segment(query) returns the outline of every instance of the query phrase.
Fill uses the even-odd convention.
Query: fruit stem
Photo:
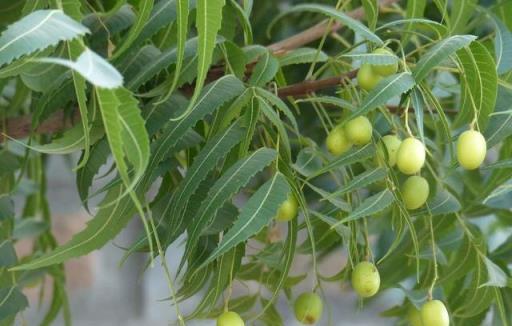
[[[434,233],[433,222],[433,218],[427,205],[427,209],[429,210],[429,214],[428,216],[430,232],[431,237],[432,249],[434,268],[434,277],[432,283],[428,292],[428,296],[429,300],[432,300],[432,293],[436,283],[438,279],[438,267],[436,251],[435,237]]]
[[[404,117],[405,121],[405,127],[407,132],[410,137],[414,137],[409,126],[409,120],[408,116],[410,103],[410,98],[408,98],[405,107],[406,108]]]

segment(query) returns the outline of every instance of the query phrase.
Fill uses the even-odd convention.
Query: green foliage
[[[489,319],[496,325],[512,325],[512,232],[512,43],[511,6],[508,1],[443,0],[385,1],[366,0],[341,2],[288,0],[278,1],[193,0],[87,1],[24,1],[8,7],[0,0],[0,100],[2,124],[0,161],[0,325],[13,325],[29,303],[22,289],[50,277],[54,288],[41,325],[51,325],[59,315],[68,326],[71,322],[62,263],[99,249],[112,241],[135,216],[141,218],[145,229],[119,260],[128,259],[133,252],[147,253],[148,265],[181,238],[186,248],[174,276],[164,259],[163,270],[169,280],[169,298],[176,307],[178,323],[198,318],[216,318],[225,310],[237,312],[247,323],[281,326],[284,322],[275,302],[280,298],[294,302],[297,287],[309,279],[318,295],[329,282],[348,283],[355,266],[367,260],[374,264],[380,276],[380,293],[390,290],[400,294],[382,315],[404,324],[413,308],[419,309],[432,297],[444,303],[452,325],[479,325]],[[92,217],[86,228],[60,247],[54,239],[46,190],[47,156],[82,153],[75,169],[78,194]],[[428,181],[429,196],[423,206],[408,211],[401,189],[407,177],[388,162],[388,153],[380,150],[381,138],[387,135],[418,139],[426,146],[426,165],[416,174]],[[335,156],[326,151],[326,136],[359,115],[371,122],[372,140]],[[468,172],[459,165],[455,148],[458,137],[469,128],[482,132],[489,148],[484,164]],[[274,220],[280,206],[290,195],[297,200],[300,215],[286,223]],[[367,92],[354,78],[362,64],[380,81]],[[325,275],[320,260],[339,258],[340,249],[347,262],[335,275]],[[238,297],[231,297],[233,283],[257,282],[260,288]],[[188,315],[180,314],[179,304],[197,294],[203,297]],[[27,239],[33,240],[33,250],[25,257],[16,257],[16,244]],[[386,77],[375,75],[376,67],[397,64],[399,72]],[[294,261],[305,255],[312,260],[306,269],[298,269]],[[100,196],[98,208],[89,207],[90,198]],[[322,297],[325,307],[336,304]],[[374,51],[385,46],[390,52]]]

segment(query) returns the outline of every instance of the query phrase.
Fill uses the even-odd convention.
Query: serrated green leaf
[[[366,199],[346,217],[342,219],[339,223],[345,223],[349,221],[353,221],[365,217],[378,213],[382,211],[394,203],[395,198],[392,192],[388,189],[385,190],[370,197]]]
[[[18,287],[14,287],[7,288],[0,288],[0,316],[2,316],[2,319],[15,314],[23,310],[28,307],[28,302],[27,298],[23,294]]]
[[[418,129],[419,139],[425,144],[424,129],[424,109],[425,105],[424,99],[420,89],[415,87],[411,92],[411,103],[414,109],[417,128]]]
[[[503,169],[512,168],[512,159],[507,159],[499,161],[498,161],[494,163],[486,165],[481,168],[483,170],[488,170]]]
[[[285,11],[275,18],[273,23],[271,24],[271,28],[275,23],[276,21],[289,14],[303,11],[320,13],[328,16],[333,19],[342,23],[355,32],[359,34],[362,38],[372,42],[378,45],[382,45],[383,41],[376,35],[369,30],[368,28],[358,21],[345,14],[333,7],[317,4],[303,4],[301,5],[297,5]]]
[[[414,87],[415,81],[411,74],[407,72],[396,74],[385,78],[379,82],[375,88],[369,93],[362,103],[360,108],[356,109],[350,116],[354,117],[365,114],[373,110],[382,105],[385,105],[389,100],[406,92]]]
[[[362,2],[366,18],[367,22],[368,20],[368,25],[372,31],[374,31],[376,27],[378,19],[379,11],[379,5],[377,0],[362,0]]]
[[[281,67],[292,65],[308,63],[317,62],[326,62],[329,57],[324,52],[314,48],[298,48],[288,52],[282,56],[279,57],[279,63]]]
[[[462,207],[458,200],[449,192],[445,190],[441,190],[443,191],[439,191],[435,197],[427,202],[428,211],[425,209],[426,214],[430,213],[434,216],[448,214],[458,212],[460,211]]]
[[[506,73],[512,69],[512,63],[509,59],[512,55],[512,33],[502,21],[494,15],[490,14],[496,28],[495,49],[496,62],[497,66],[497,70],[499,75]]]
[[[488,148],[493,147],[512,134],[512,114],[510,113],[512,109],[512,91],[500,86],[498,89],[498,94],[496,103],[496,107],[487,127],[484,133],[487,143]]]
[[[217,35],[221,27],[222,17],[222,10],[225,4],[225,0],[197,0],[196,17],[196,26],[198,33],[198,43],[197,54],[198,58],[197,75],[194,93],[191,102],[191,106],[195,104],[195,102],[199,96],[205,82],[208,70],[212,62],[214,46],[215,44]]]
[[[190,112],[186,117],[179,121],[170,122],[163,132],[158,140],[152,143],[152,155],[150,163],[148,167],[148,171],[153,171],[164,158],[168,157],[169,153],[173,151],[181,136],[190,128],[207,115],[212,113],[226,102],[241,94],[244,90],[244,86],[240,80],[230,75],[226,75],[206,87]]]
[[[203,262],[201,266],[208,264],[238,244],[245,241],[258,232],[275,217],[277,211],[282,202],[286,200],[290,191],[289,185],[286,180],[280,173],[276,173],[273,177],[262,186],[256,192],[248,201],[242,209],[238,219],[230,230],[223,236],[222,240],[218,246],[207,259]]]
[[[135,206],[130,198],[126,197],[119,199],[123,194],[125,190],[122,186],[117,186],[109,191],[101,203],[105,206],[100,208],[95,217],[87,223],[86,229],[74,235],[72,239],[65,244],[42,256],[34,259],[24,264],[16,266],[11,270],[31,270],[61,263],[73,258],[85,255],[101,247],[117,235],[125,226],[132,217],[136,210]],[[107,205],[109,202],[114,204]]]
[[[510,209],[510,201],[512,198],[512,180],[510,180],[497,187],[484,199],[483,204],[491,207],[495,208]]]
[[[234,146],[242,140],[244,129],[238,121],[217,136],[208,141],[201,151],[197,155],[194,162],[189,168],[185,177],[180,184],[168,206],[171,218],[171,229],[180,229],[183,222],[184,215],[187,208],[191,203],[189,202],[192,195],[196,192],[202,181],[206,179],[209,173],[218,166],[220,160],[224,158]],[[167,209],[165,209],[162,215],[166,215]]]
[[[20,57],[51,46],[55,45],[61,41],[67,40],[71,40],[81,35],[84,35],[90,31],[87,28],[67,16],[61,10],[40,10],[32,13],[11,25],[4,31],[0,37],[0,66],[7,64]]]
[[[76,61],[72,61],[58,58],[42,58],[36,59],[36,61],[64,66],[74,70],[91,83],[98,87],[110,89],[116,88],[122,86],[123,82],[123,76],[109,63],[104,59],[89,49],[87,48],[77,59]]]
[[[130,29],[126,37],[122,42],[121,46],[117,48],[113,56],[113,60],[121,55],[130,48],[139,35],[143,29],[146,22],[151,16],[154,3],[154,0],[138,0],[138,6],[137,4],[138,13],[137,18],[135,22]]]
[[[507,286],[508,282],[508,278],[505,272],[497,265],[486,256],[480,256],[483,260],[486,267],[487,273],[487,282],[479,286],[482,287],[487,286],[496,287],[503,287]]]
[[[472,35],[456,35],[442,40],[437,43],[422,56],[413,70],[413,76],[417,83],[423,80],[428,75],[431,70],[447,59],[458,50],[468,45],[476,39],[476,36]]]
[[[463,75],[464,81],[460,84],[467,88],[463,95],[464,97],[462,106],[457,118],[455,125],[460,126],[463,124],[469,124],[472,120],[476,111],[479,127],[485,130],[491,113],[494,111],[498,89],[498,79],[495,62],[488,50],[479,42],[473,42],[469,47],[458,50],[458,56],[463,68]]]
[[[247,157],[240,160],[228,169],[215,183],[210,190],[207,197],[202,203],[194,219],[188,226],[188,232],[187,247],[184,257],[187,257],[197,244],[199,237],[207,227],[220,208],[254,177],[257,173],[261,171],[273,161],[277,158],[277,153],[273,149],[262,148],[252,153]]]
[[[371,157],[375,154],[375,148],[372,144],[368,144],[364,146],[357,148],[353,148],[345,153],[339,157],[330,162],[324,167],[309,176],[308,179],[311,179],[317,176],[325,173],[337,168],[357,162],[362,161]]]
[[[176,63],[177,57],[178,55],[177,48],[171,48],[161,53],[161,55],[157,58],[147,64],[144,70],[141,71],[133,77],[133,79],[127,81],[126,87],[133,90],[138,88],[153,77],[163,70],[167,68],[171,65]],[[190,59],[196,55],[198,47],[198,38],[192,38],[186,42],[185,51],[185,58],[186,60]]]
[[[467,29],[468,23],[470,19],[476,8],[478,1],[476,0],[454,0],[452,4],[450,16],[451,34],[460,34]]]
[[[374,65],[388,65],[398,63],[399,59],[396,55],[379,53],[350,53],[341,55],[341,57],[348,58],[359,61],[362,63],[366,63]]]
[[[279,61],[272,55],[270,51],[266,51],[259,59],[258,62],[254,68],[253,72],[248,82],[254,86],[263,86],[273,79],[277,72],[279,68]]]
[[[345,193],[353,191],[369,185],[381,180],[382,180],[387,176],[387,172],[385,168],[377,168],[372,170],[372,169],[360,174],[355,177],[348,183],[342,186],[342,187],[332,194],[332,196],[340,196]]]

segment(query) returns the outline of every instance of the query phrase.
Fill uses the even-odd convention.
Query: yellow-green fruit
[[[395,63],[387,65],[372,65],[372,69],[374,73],[378,74],[381,76],[385,77],[394,74],[398,71],[398,62],[395,62]],[[393,55],[392,51],[386,48],[380,48],[373,51],[373,54],[389,55]]]
[[[422,142],[415,138],[410,137],[404,140],[401,144],[398,150],[397,155],[397,160],[396,162],[399,169],[402,173],[409,175],[414,174],[420,171],[423,166],[425,162],[425,155],[426,157],[425,147]]]
[[[397,153],[399,148],[402,142],[396,135],[387,135],[382,137],[380,145],[378,150],[378,154],[379,158],[385,159],[386,157],[383,151],[385,147],[387,153],[388,165],[392,167],[396,165]]]
[[[323,309],[323,304],[321,298],[316,294],[311,292],[307,292],[300,295],[296,300],[294,306],[294,311],[296,319],[301,323],[309,325],[317,323],[321,318],[322,313]]]
[[[468,130],[461,134],[458,140],[457,145],[457,157],[459,162],[462,167],[468,170],[476,169],[481,165],[485,158],[487,150],[486,140],[480,132],[472,130]]]
[[[407,209],[412,210],[419,208],[424,205],[428,198],[429,194],[429,185],[426,179],[422,177],[418,176],[411,176],[403,183],[401,191],[403,197],[404,203]]]
[[[438,300],[433,300],[424,304],[421,309],[421,319],[424,326],[448,326],[450,322],[449,321],[449,316],[448,312],[446,308],[442,302]]]
[[[344,130],[340,127],[335,127],[329,134],[326,140],[326,144],[328,151],[332,154],[337,156],[342,154],[348,150],[353,146],[348,139]]]
[[[226,312],[225,312],[218,317],[216,325],[219,326],[245,326],[245,324],[241,317],[235,312],[230,311]]]
[[[360,262],[354,269],[352,273],[352,286],[358,295],[364,298],[372,297],[378,292],[380,285],[380,276],[376,266],[369,262]]]
[[[364,145],[370,142],[371,140],[373,128],[370,122],[365,116],[360,116],[347,122],[345,126],[345,133],[347,137],[350,142],[356,145]]]
[[[279,208],[276,216],[276,220],[282,222],[290,221],[296,217],[298,213],[298,204],[294,196],[290,195],[287,200],[284,201]]]
[[[407,320],[410,326],[423,326],[423,323],[422,323],[420,311],[418,310],[414,307],[410,307],[407,316]]]
[[[382,78],[383,77],[373,72],[372,67],[370,64],[363,64],[360,68],[357,75],[357,78],[359,86],[363,89],[370,91],[375,87]]]

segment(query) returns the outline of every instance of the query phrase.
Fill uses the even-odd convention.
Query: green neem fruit
[[[397,160],[396,162],[399,169],[402,173],[409,175],[414,174],[420,171],[423,166],[425,162],[425,155],[426,157],[425,147],[422,142],[415,138],[410,137],[404,140],[401,144],[398,150],[397,155]]]
[[[457,157],[459,162],[462,167],[468,170],[476,169],[481,165],[485,158],[487,150],[486,140],[480,132],[472,130],[468,130],[461,134],[458,140],[457,145]]]
[[[424,205],[428,198],[429,194],[429,185],[426,179],[422,177],[418,176],[411,176],[403,183],[401,191],[403,197],[404,203],[407,209],[412,210],[419,208]]]
[[[357,75],[357,78],[359,86],[363,89],[370,91],[375,87],[382,78],[383,77],[373,72],[372,67],[370,64],[363,64],[360,68]]]
[[[410,307],[408,311],[407,318],[409,325],[414,326],[423,326],[423,323],[422,323],[420,311],[414,307]]]
[[[357,264],[352,273],[352,286],[358,295],[364,298],[372,297],[378,292],[380,285],[380,276],[378,271],[375,265],[369,262],[362,262]]]
[[[421,319],[424,326],[449,326],[449,316],[448,312],[446,308],[442,302],[438,300],[431,300],[423,305],[421,309]]]
[[[218,317],[216,325],[219,326],[245,326],[245,324],[241,317],[235,312],[230,311],[226,312],[225,312]]]
[[[326,144],[328,151],[332,154],[337,156],[342,154],[351,148],[352,145],[348,139],[344,130],[340,127],[335,127],[329,134],[326,140]]]
[[[396,135],[387,135],[382,138],[378,148],[378,157],[383,159],[387,158],[386,157],[383,151],[385,147],[387,153],[388,165],[392,167],[396,165],[397,153],[399,148],[402,142]]]
[[[293,195],[289,195],[287,200],[284,201],[279,208],[276,216],[276,220],[282,222],[290,221],[296,217],[298,213],[298,204],[294,196]]]
[[[310,325],[318,322],[321,318],[322,313],[323,309],[323,304],[321,298],[316,294],[311,292],[307,292],[301,294],[296,300],[294,304],[294,311],[296,319],[301,323]]]
[[[372,65],[372,69],[374,73],[378,74],[381,76],[385,77],[394,74],[398,71],[398,62],[394,62],[396,63],[385,65]],[[379,48],[375,50],[374,49],[373,54],[389,55],[393,55],[392,51],[386,48]]]
[[[364,145],[370,142],[371,140],[373,128],[370,122],[365,116],[360,116],[347,122],[345,126],[345,133],[350,142],[357,145]]]

